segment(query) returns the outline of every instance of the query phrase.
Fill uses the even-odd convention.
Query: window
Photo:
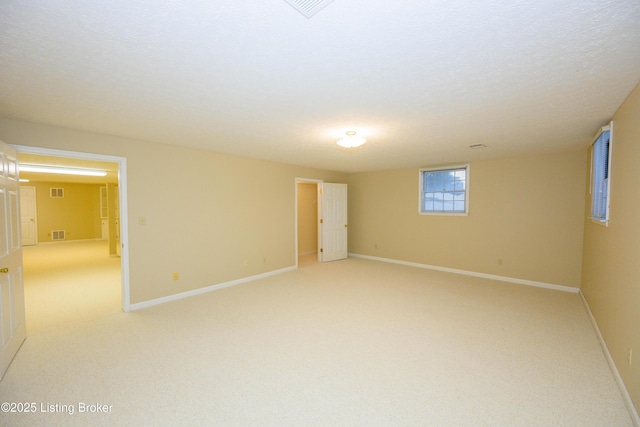
[[[468,191],[469,165],[455,166],[443,168],[427,169],[420,169],[420,208],[419,212],[422,214],[468,214]]]
[[[591,218],[596,221],[603,223],[603,225],[608,225],[609,215],[609,200],[610,182],[611,156],[611,139],[613,127],[613,121],[608,126],[604,126],[596,135],[596,139],[592,145],[591,166]]]

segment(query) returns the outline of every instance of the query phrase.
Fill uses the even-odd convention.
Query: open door
[[[12,148],[0,141],[0,232],[0,286],[0,378],[3,377],[10,363],[26,337],[25,310],[22,265],[22,248],[20,238],[19,189],[18,168],[16,151]]]
[[[319,200],[321,201],[320,230],[320,252],[319,261],[326,262],[347,258],[348,253],[347,242],[347,184],[321,183],[318,187],[320,194]]]

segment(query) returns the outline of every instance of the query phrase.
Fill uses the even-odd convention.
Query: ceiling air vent
[[[289,4],[305,16],[305,17],[310,18],[322,9],[329,4],[333,2],[333,0],[284,0]]]

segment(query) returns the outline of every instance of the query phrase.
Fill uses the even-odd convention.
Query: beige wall
[[[128,172],[128,199],[131,303],[136,303],[293,266],[296,262],[295,241],[295,178],[319,179],[334,182],[347,182],[344,174],[269,162],[199,150],[133,140],[0,118],[0,139],[9,144],[26,145],[127,157]],[[172,281],[172,272],[179,272],[180,281]],[[146,217],[146,225],[138,225],[138,217]]]
[[[317,183],[298,183],[298,254],[308,254],[317,252],[318,237],[317,198]]]
[[[66,240],[76,240],[101,238],[101,231],[99,191],[99,185],[89,184],[55,183],[51,182],[29,182],[26,186],[36,187],[36,201],[38,232],[38,242],[52,242],[51,230],[64,230]],[[50,198],[50,188],[64,188],[64,198]]]
[[[588,220],[584,223],[584,252],[582,289],[618,369],[637,409],[640,409],[640,201],[638,187],[640,179],[640,87],[638,85],[613,117],[612,153],[610,207],[610,222],[608,228]],[[629,366],[627,359],[627,348],[633,349],[633,364]],[[590,200],[586,205],[585,216],[589,216]]]
[[[353,174],[349,178],[349,250],[353,253],[509,277],[571,287],[580,287],[585,180],[587,155],[582,151],[522,158],[504,159],[475,162],[470,165],[470,212],[468,216],[418,215],[419,183],[418,168]]]
[[[585,186],[588,168],[587,150],[522,158],[480,161],[471,163],[470,214],[465,217],[429,216],[418,215],[418,172],[415,168],[348,175],[165,145],[28,123],[0,118],[0,139],[11,144],[29,145],[127,157],[129,202],[131,302],[135,303],[295,265],[295,177],[349,183],[349,252],[574,287],[581,286],[636,407],[640,407],[640,309],[639,263],[640,201],[636,196],[640,173],[640,89],[636,88],[615,116],[610,227],[605,228],[585,220]],[[635,351],[633,367],[626,364],[626,351],[630,346]],[[178,283],[170,279],[173,271],[181,273]],[[146,225],[138,225],[138,217],[146,217]]]

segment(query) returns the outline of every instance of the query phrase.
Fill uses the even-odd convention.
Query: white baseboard
[[[599,328],[597,322],[583,293],[580,291],[579,293],[582,299],[584,305],[602,348],[606,359],[609,366],[617,383],[635,426],[640,427],[640,417],[634,405],[630,395],[622,379]]]
[[[51,241],[37,241],[35,245],[25,245],[28,246],[49,245],[55,244],[74,243],[79,242],[100,241],[104,240],[105,239],[97,238],[87,238],[85,239],[70,239]]]
[[[352,253],[348,256],[403,265],[446,272],[483,278],[536,287],[555,290],[572,293],[579,293],[579,288],[534,281],[503,276],[496,275],[463,270],[436,266],[393,259],[370,256]]]
[[[295,266],[285,268],[268,272],[231,281],[209,286],[193,290],[171,295],[130,305],[130,310],[133,311],[169,302],[174,301],[193,296],[237,285],[284,273],[298,268]]]

